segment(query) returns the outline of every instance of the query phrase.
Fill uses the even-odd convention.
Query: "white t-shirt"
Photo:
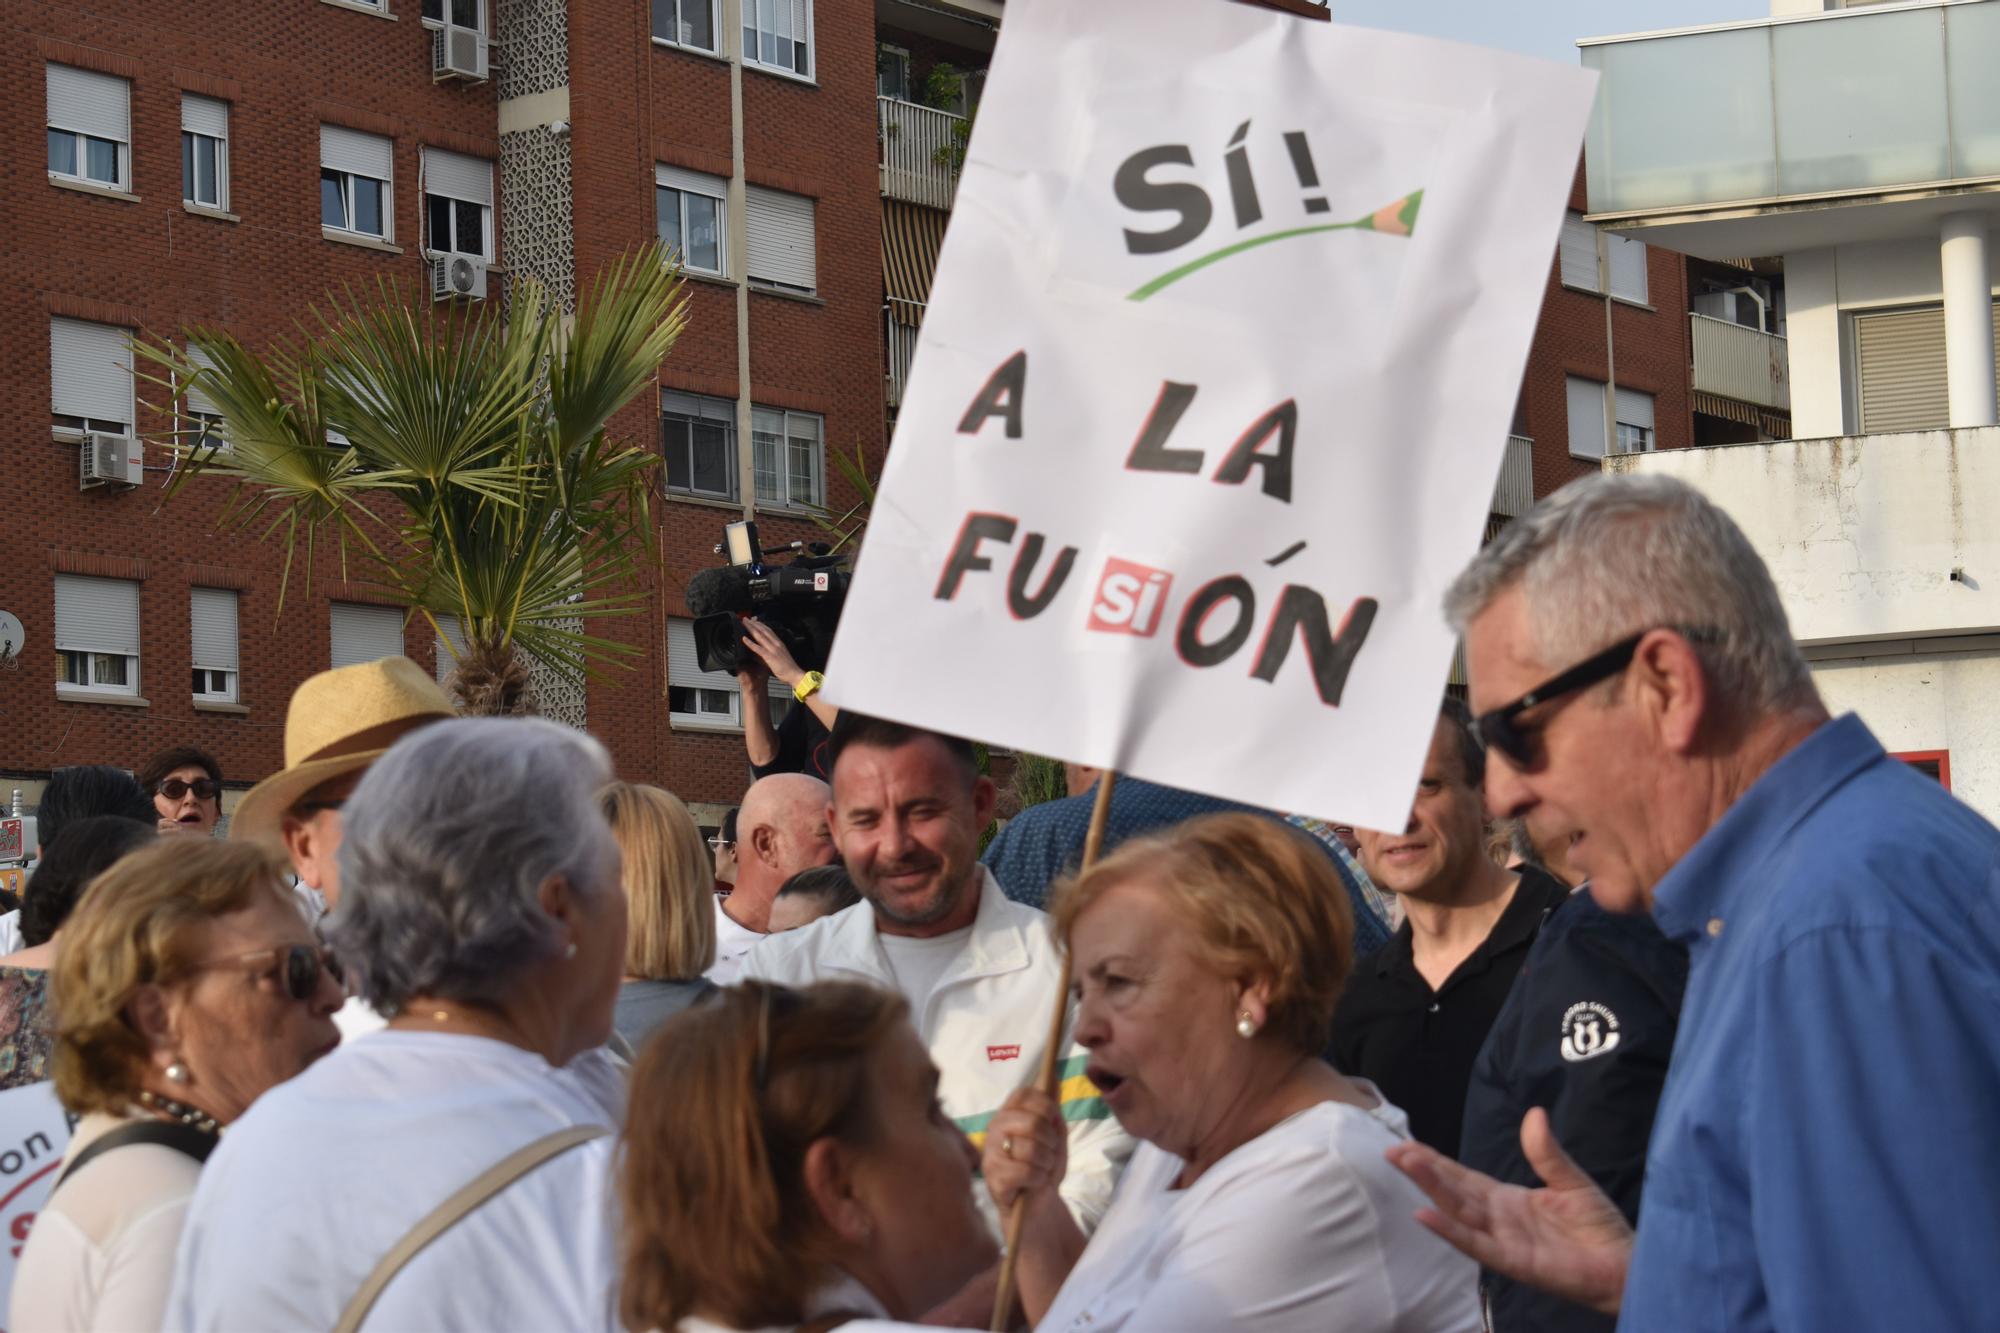
[[[20,951],[26,947],[19,925],[20,913],[19,908],[0,915],[0,957]]]
[[[35,1217],[33,1228],[20,1255],[10,1301],[10,1328],[22,1330],[117,1330],[160,1329],[165,1316],[176,1250],[202,1165],[177,1149],[141,1142],[112,1149],[64,1184]],[[69,1161],[103,1135],[131,1121],[103,1113],[90,1113],[80,1121],[64,1160]]]
[[[768,936],[740,924],[723,909],[723,899],[715,900],[716,924],[716,961],[703,976],[716,985],[734,985],[741,977],[743,956]]]
[[[925,1014],[933,993],[954,961],[970,942],[973,926],[930,938],[916,938],[879,932],[878,939],[899,991],[906,996],[913,1014]]]
[[[935,1326],[922,1326],[889,1320],[880,1303],[867,1288],[854,1279],[842,1275],[840,1279],[810,1301],[807,1308],[807,1321],[839,1311],[851,1311],[867,1317],[852,1320],[839,1326],[842,1333],[893,1333],[903,1330],[916,1333],[953,1333]],[[675,1333],[752,1333],[699,1316],[691,1316],[678,1322]],[[753,1333],[792,1333],[786,1326],[766,1326]]]
[[[176,1263],[166,1326],[178,1333],[331,1328],[375,1264],[419,1221],[455,1191],[524,1145],[570,1126],[622,1124],[623,1084],[609,1058],[597,1049],[558,1069],[531,1052],[479,1036],[390,1030],[336,1050],[298,1077],[265,1093],[227,1132],[200,1177]],[[618,1254],[612,1207],[613,1138],[605,1137],[566,1152],[507,1186],[421,1251],[384,1290],[363,1328],[379,1333],[401,1330],[614,1330]]]
[[[1329,1101],[1300,1112],[1227,1155],[1185,1191],[1172,1188],[1184,1161],[1147,1142],[1138,1146],[1104,1218],[1044,1317],[1035,1324],[1039,1333],[1281,1333],[1337,1329],[1344,1333],[1478,1333],[1482,1325],[1475,1265],[1414,1220],[1425,1199],[1384,1157],[1385,1148],[1408,1139],[1406,1115],[1384,1101],[1371,1111]]]

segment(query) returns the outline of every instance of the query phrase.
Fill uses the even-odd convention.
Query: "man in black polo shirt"
[[[1545,916],[1566,897],[1564,887],[1543,872],[1525,867],[1517,876],[1485,856],[1484,755],[1462,703],[1445,698],[1409,821],[1399,833],[1357,829],[1362,863],[1378,887],[1398,894],[1406,921],[1389,943],[1360,961],[1336,1012],[1328,1058],[1341,1072],[1371,1080],[1408,1115],[1412,1136],[1446,1155],[1457,1156],[1467,1088],[1473,1064]]]

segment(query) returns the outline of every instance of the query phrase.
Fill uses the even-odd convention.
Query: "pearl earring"
[[[564,954],[564,959],[569,960],[574,959],[577,955],[578,951],[577,946],[573,941],[566,946]]]
[[[1258,1026],[1249,1011],[1242,1011],[1236,1023],[1236,1030],[1243,1039],[1251,1039],[1257,1034]]]
[[[178,1085],[185,1085],[191,1082],[191,1074],[187,1067],[177,1059],[164,1070],[166,1079]]]

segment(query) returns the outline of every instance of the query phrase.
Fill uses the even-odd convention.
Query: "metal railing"
[[[900,311],[907,319],[912,313],[920,324],[926,307],[921,303],[894,301],[883,306],[887,360],[885,394],[887,406],[893,409],[900,406],[907,388],[909,375],[918,339],[918,330],[896,318]]]
[[[954,200],[963,149],[962,125],[965,117],[898,99],[878,96],[878,145],[881,194],[891,198],[947,210]]]
[[[1694,390],[1771,409],[1790,410],[1788,351],[1786,338],[1706,315],[1690,313]]]
[[[1503,462],[1489,512],[1511,518],[1525,514],[1535,503],[1533,476],[1532,438],[1523,436],[1509,435]]]

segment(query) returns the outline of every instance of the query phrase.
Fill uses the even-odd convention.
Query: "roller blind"
[[[201,387],[189,387],[184,402],[186,411],[220,415],[220,409]],[[207,353],[191,345],[187,350],[188,358],[198,367],[208,370],[215,370],[214,363]]]
[[[813,199],[756,186],[746,187],[748,272],[751,278],[809,291],[816,291],[816,254]]]
[[[439,149],[426,147],[423,151],[425,172],[424,190],[429,193],[481,204],[489,208],[493,206],[493,176],[492,163],[483,159]]]
[[[393,142],[387,138],[335,126],[322,124],[320,128],[322,167],[385,181],[391,180],[393,173]]]
[[[720,199],[726,198],[728,181],[724,178],[662,164],[656,164],[656,185],[687,191]]]
[[[1605,453],[1606,424],[1604,414],[1605,384],[1573,376],[1566,379],[1567,416],[1569,452],[1575,457],[1601,459]]]
[[[1621,388],[1616,389],[1616,420],[1624,425],[1642,427],[1649,430],[1655,429],[1654,398],[1652,394]],[[1597,400],[1601,410],[1601,391]]]
[[[46,66],[48,122],[50,126],[123,142],[130,141],[130,83],[124,78],[52,63]]]
[[[58,317],[51,319],[51,363],[52,413],[120,422],[130,425],[133,421],[133,385],[130,331],[120,327]]]
[[[466,643],[461,620],[458,616],[448,613],[440,613],[435,618],[442,633],[436,642],[436,678],[442,685],[458,664],[458,659],[453,653],[454,648],[460,655],[464,652]]]
[[[192,665],[198,669],[236,671],[239,665],[238,616],[238,593],[232,590],[197,587],[191,590]]]
[[[726,672],[703,672],[699,667],[691,620],[673,618],[668,621],[668,659],[670,684],[679,687],[692,687],[734,691],[738,689],[736,677]]]
[[[182,121],[181,128],[185,131],[226,140],[228,136],[228,103],[219,100],[186,93],[182,95],[181,111]]]
[[[1646,245],[1642,242],[1607,233],[1605,238],[1607,249],[1607,265],[1612,295],[1640,303],[1649,302]]]
[[[1561,268],[1561,281],[1564,285],[1593,292],[1599,291],[1596,242],[1596,229],[1585,221],[1581,213],[1569,212],[1565,214],[1559,242],[1559,256]]]
[[[402,613],[395,608],[335,602],[331,604],[331,665],[337,668],[403,655]]]
[[[1859,426],[1863,434],[1941,428],[1949,422],[1943,311],[1935,307],[1855,316],[1854,327],[1859,374]]]
[[[59,574],[55,576],[55,644],[58,649],[116,654],[138,655],[140,642],[139,583],[125,580]]]

